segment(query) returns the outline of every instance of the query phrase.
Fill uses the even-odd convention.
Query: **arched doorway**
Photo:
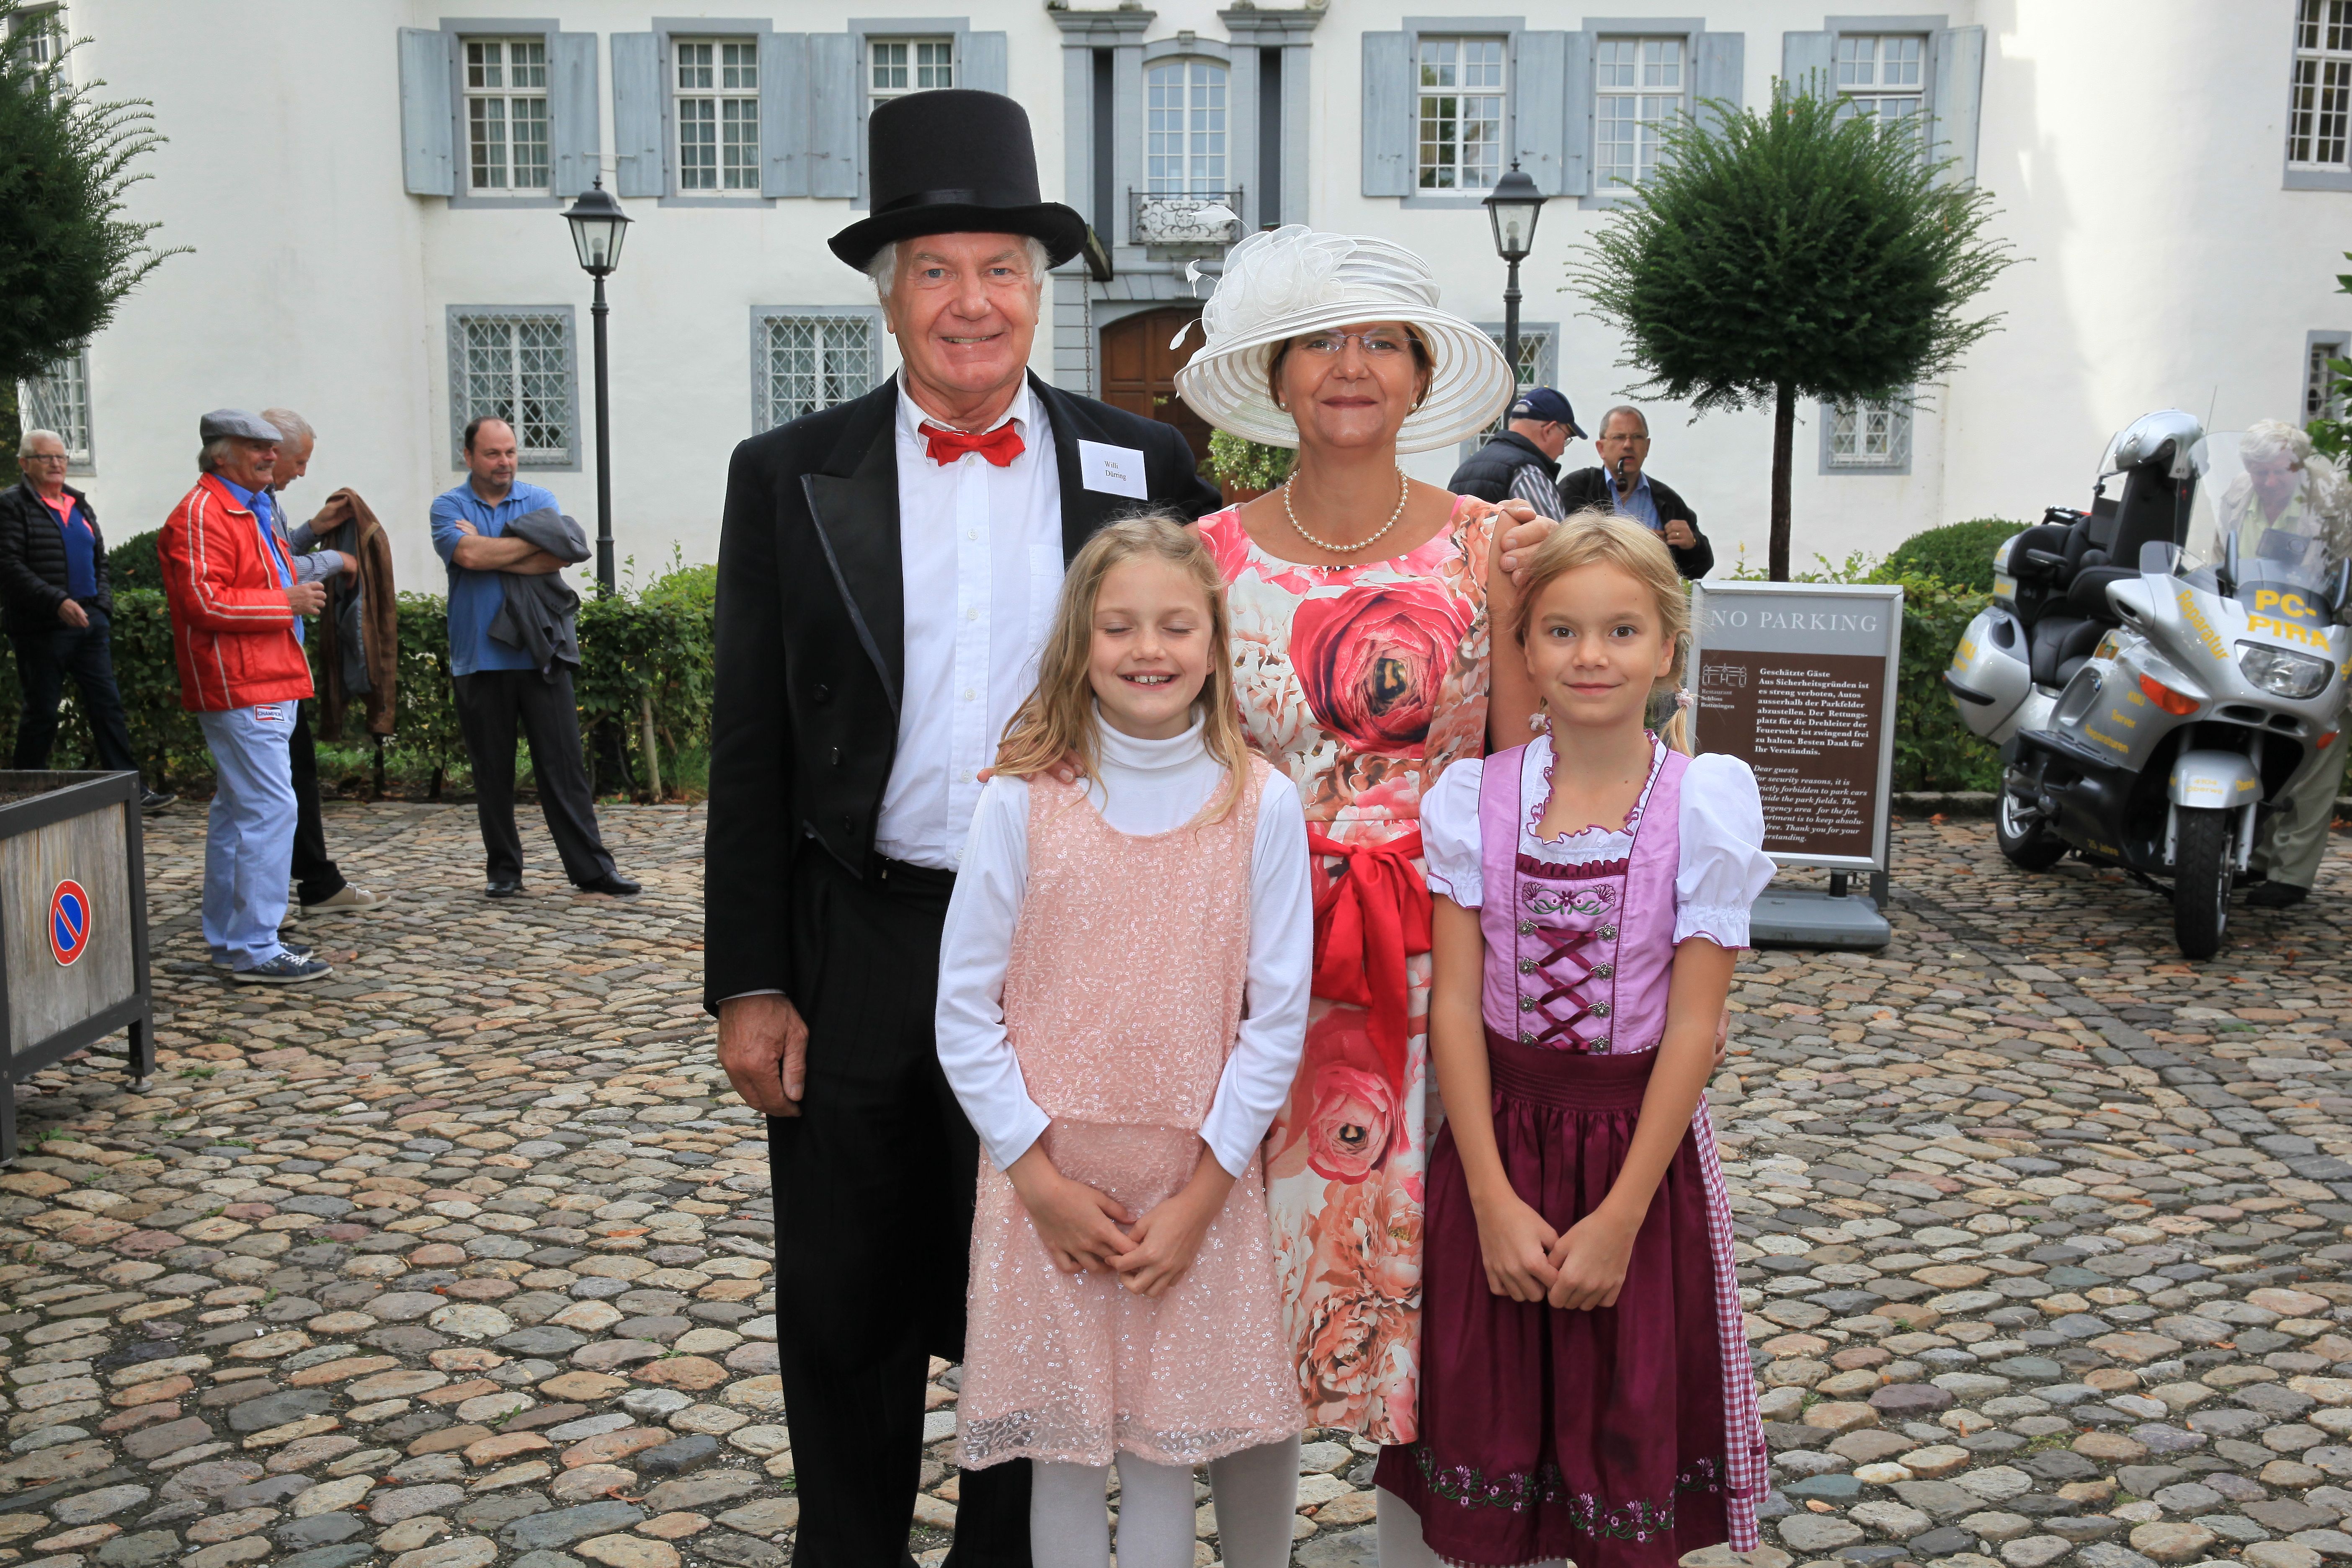
[[[1198,321],[1198,305],[1160,309],[1123,318],[1100,329],[1104,401],[1136,415],[1172,425],[1183,432],[1198,461],[1207,458],[1210,427],[1175,395],[1174,376],[1201,344],[1197,326],[1189,333],[1181,347],[1171,352],[1168,343],[1188,321]]]

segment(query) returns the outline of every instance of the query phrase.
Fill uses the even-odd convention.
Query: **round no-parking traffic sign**
[[[73,964],[88,948],[90,931],[90,904],[85,889],[76,881],[70,879],[60,880],[53,892],[48,911],[48,941],[56,962],[61,966]]]

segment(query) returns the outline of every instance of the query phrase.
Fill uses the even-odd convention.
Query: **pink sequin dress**
[[[1310,1426],[1346,1427],[1385,1445],[1413,1438],[1418,1383],[1423,1189],[1433,1097],[1427,1051],[1429,905],[1421,851],[1420,803],[1451,763],[1486,751],[1489,680],[1486,589],[1496,510],[1472,497],[1459,497],[1449,527],[1403,555],[1339,566],[1302,565],[1259,549],[1233,509],[1202,519],[1200,531],[1227,584],[1237,698],[1248,739],[1298,786],[1317,857],[1316,984],[1299,1077],[1266,1144],[1268,1195],[1297,1386]]]
[[[1110,1194],[1138,1217],[1184,1185],[1203,1156],[1201,1132],[1241,1021],[1249,948],[1252,848],[1265,764],[1259,762],[1231,813],[1215,821],[1216,801],[1182,829],[1141,837],[1112,828],[1077,787],[1040,776],[1030,781],[1028,884],[1003,984],[1003,1023],[1029,1096],[1052,1118],[1043,1143],[1060,1173]],[[1158,1464],[1190,1466],[1292,1436],[1303,1426],[1278,1320],[1264,1184],[1255,1160],[1234,1183],[1187,1274],[1157,1300],[1129,1293],[1115,1278],[1055,1270],[1010,1181],[982,1156],[973,1236],[958,1462],[971,1469],[1019,1458],[1100,1467],[1120,1450]]]

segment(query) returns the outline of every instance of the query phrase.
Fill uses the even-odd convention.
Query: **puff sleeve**
[[[1478,909],[1483,903],[1479,805],[1485,759],[1473,757],[1454,762],[1421,803],[1421,819],[1427,879],[1431,892],[1447,897],[1464,909]]]
[[[1748,763],[1728,755],[1705,754],[1693,758],[1681,784],[1679,816],[1680,855],[1675,884],[1676,908],[1674,942],[1701,935],[1728,950],[1748,946],[1750,907],[1775,874],[1776,866],[1762,849],[1764,828],[1759,793]]]

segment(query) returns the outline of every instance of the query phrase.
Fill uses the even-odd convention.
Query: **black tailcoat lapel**
[[[1133,510],[1146,504],[1132,499],[1088,489],[1082,484],[1078,444],[1081,439],[1127,445],[1107,436],[1074,400],[1031,374],[1028,382],[1033,397],[1044,410],[1054,437],[1060,496],[1065,564],[1117,510]]]
[[[877,669],[895,715],[902,701],[904,655],[904,584],[894,444],[898,388],[895,376],[870,395],[821,471],[803,474],[801,481],[819,543],[866,654]]]

